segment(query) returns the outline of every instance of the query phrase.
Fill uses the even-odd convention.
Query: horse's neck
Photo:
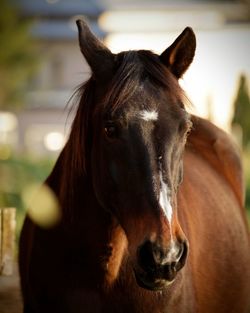
[[[92,184],[91,180],[81,170],[77,170],[72,166],[73,162],[71,154],[69,150],[69,146],[67,144],[59,156],[51,173],[47,179],[45,183],[50,187],[57,197],[61,206],[63,218],[67,219],[67,222],[69,222],[79,218],[85,214],[91,214],[97,211],[102,211],[97,201],[93,191]]]
[[[239,150],[229,136],[225,132],[206,120],[192,115],[193,129],[189,137],[187,147],[197,152],[201,156],[213,167],[214,167],[218,174],[222,175],[230,186],[238,199],[240,206],[243,206],[244,200],[244,193],[243,174]]]
[[[112,215],[103,209],[98,202],[94,193],[91,180],[86,176],[82,176],[77,173],[73,173],[65,168],[69,163],[66,157],[66,151],[64,149],[58,159],[51,174],[48,178],[46,182],[50,188],[54,191],[58,198],[61,205],[62,213],[62,223],[66,228],[67,236],[71,236],[77,251],[87,247],[90,259],[101,260],[100,265],[105,273],[105,280],[104,284],[111,285],[118,275],[123,260],[127,245],[127,240],[124,232]]]

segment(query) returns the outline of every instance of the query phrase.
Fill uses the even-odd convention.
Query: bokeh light
[[[58,200],[56,196],[52,190],[48,186],[44,184],[45,185],[40,186],[36,184],[29,185],[23,190],[22,195],[23,200],[27,209],[28,216],[32,219],[33,222],[41,227],[45,228],[49,228],[54,226],[59,223],[61,216],[61,212]]]

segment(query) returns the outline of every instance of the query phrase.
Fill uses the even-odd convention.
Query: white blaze
[[[141,118],[146,121],[156,121],[158,118],[158,112],[154,110],[150,111],[146,110],[141,111],[139,112],[140,118]]]
[[[160,197],[159,201],[160,205],[162,208],[171,226],[171,223],[173,211],[170,201],[169,194],[169,189],[168,187],[163,180],[162,173],[160,170],[160,180],[161,184]]]

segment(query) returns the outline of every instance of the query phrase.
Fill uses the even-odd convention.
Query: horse
[[[195,54],[196,38],[192,29],[188,26],[168,48],[159,55],[147,50],[127,51],[114,54],[91,31],[85,21],[77,20],[80,49],[92,72],[91,78],[78,89],[78,104],[68,140],[45,184],[55,196],[60,206],[60,219],[49,227],[43,227],[27,215],[21,232],[19,262],[24,313],[128,313],[248,313],[250,306],[250,247],[249,234],[244,206],[244,190],[240,153],[229,136],[210,122],[187,112],[189,101],[179,84],[179,80],[191,64]]]

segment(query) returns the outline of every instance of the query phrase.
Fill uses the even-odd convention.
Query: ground
[[[0,276],[0,313],[22,313],[22,306],[21,295],[19,285],[19,278],[17,269],[16,268],[12,276]]]

